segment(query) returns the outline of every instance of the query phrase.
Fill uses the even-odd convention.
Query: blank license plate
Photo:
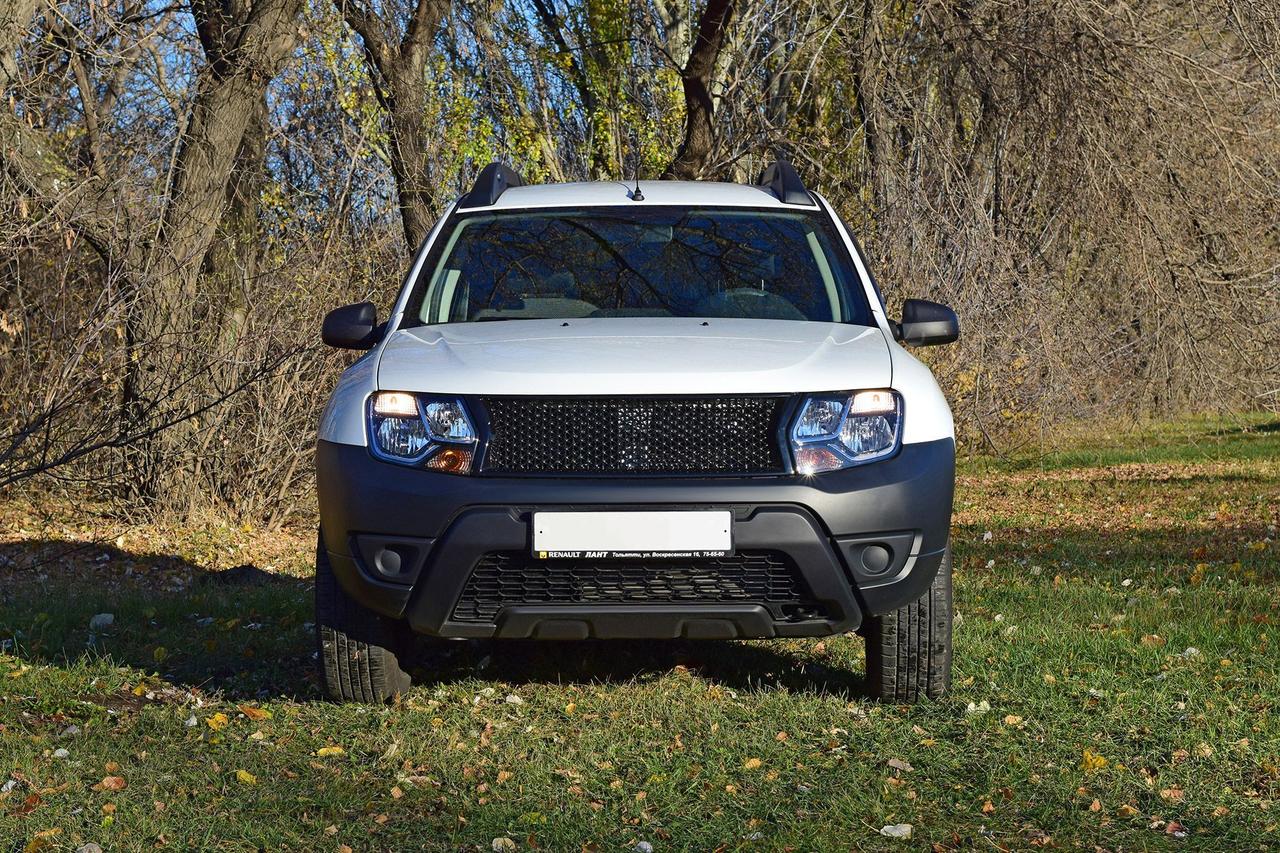
[[[564,511],[534,512],[533,517],[533,553],[540,558],[605,557],[724,557],[732,552],[732,513],[728,510],[690,510],[686,511]]]

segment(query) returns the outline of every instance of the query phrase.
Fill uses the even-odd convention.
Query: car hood
[[[769,320],[672,318],[587,318],[568,320],[524,320],[436,325],[397,330],[381,345],[377,383],[381,389],[454,394],[561,395],[616,394],[620,395],[770,393],[837,390],[890,385],[891,365],[887,342],[879,328],[831,323]]]

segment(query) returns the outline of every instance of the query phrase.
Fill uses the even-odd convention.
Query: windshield
[[[608,208],[585,211],[556,209],[461,216],[423,269],[431,277],[417,285],[406,314],[422,324],[530,319],[568,319],[586,317],[674,317],[743,318],[872,324],[867,303],[847,253],[824,216],[786,211],[736,209]]]

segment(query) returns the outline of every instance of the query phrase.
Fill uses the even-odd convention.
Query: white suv
[[[371,302],[339,308],[325,317],[323,338],[331,346],[370,350],[342,375],[323,415],[316,453],[321,529],[317,554],[316,617],[323,682],[334,699],[382,701],[408,687],[404,657],[413,633],[450,638],[750,638],[820,636],[857,630],[866,637],[869,693],[896,702],[940,695],[950,682],[952,614],[949,534],[955,473],[951,411],[930,372],[901,346],[947,343],[959,334],[956,315],[943,305],[908,299],[901,324],[890,320],[860,248],[826,201],[805,189],[792,167],[779,161],[753,186],[714,183],[610,182],[525,186],[515,171],[493,163],[439,222],[419,250],[387,322],[379,324]]]

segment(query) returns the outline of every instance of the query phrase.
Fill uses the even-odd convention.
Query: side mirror
[[[958,317],[952,309],[945,305],[925,300],[909,299],[904,302],[902,320],[898,328],[898,339],[905,344],[920,346],[939,345],[953,342],[959,338],[959,326]]]
[[[371,349],[382,337],[385,327],[377,323],[376,308],[371,302],[362,302],[333,309],[324,317],[322,329],[322,339],[325,344],[339,348],[362,350]]]

